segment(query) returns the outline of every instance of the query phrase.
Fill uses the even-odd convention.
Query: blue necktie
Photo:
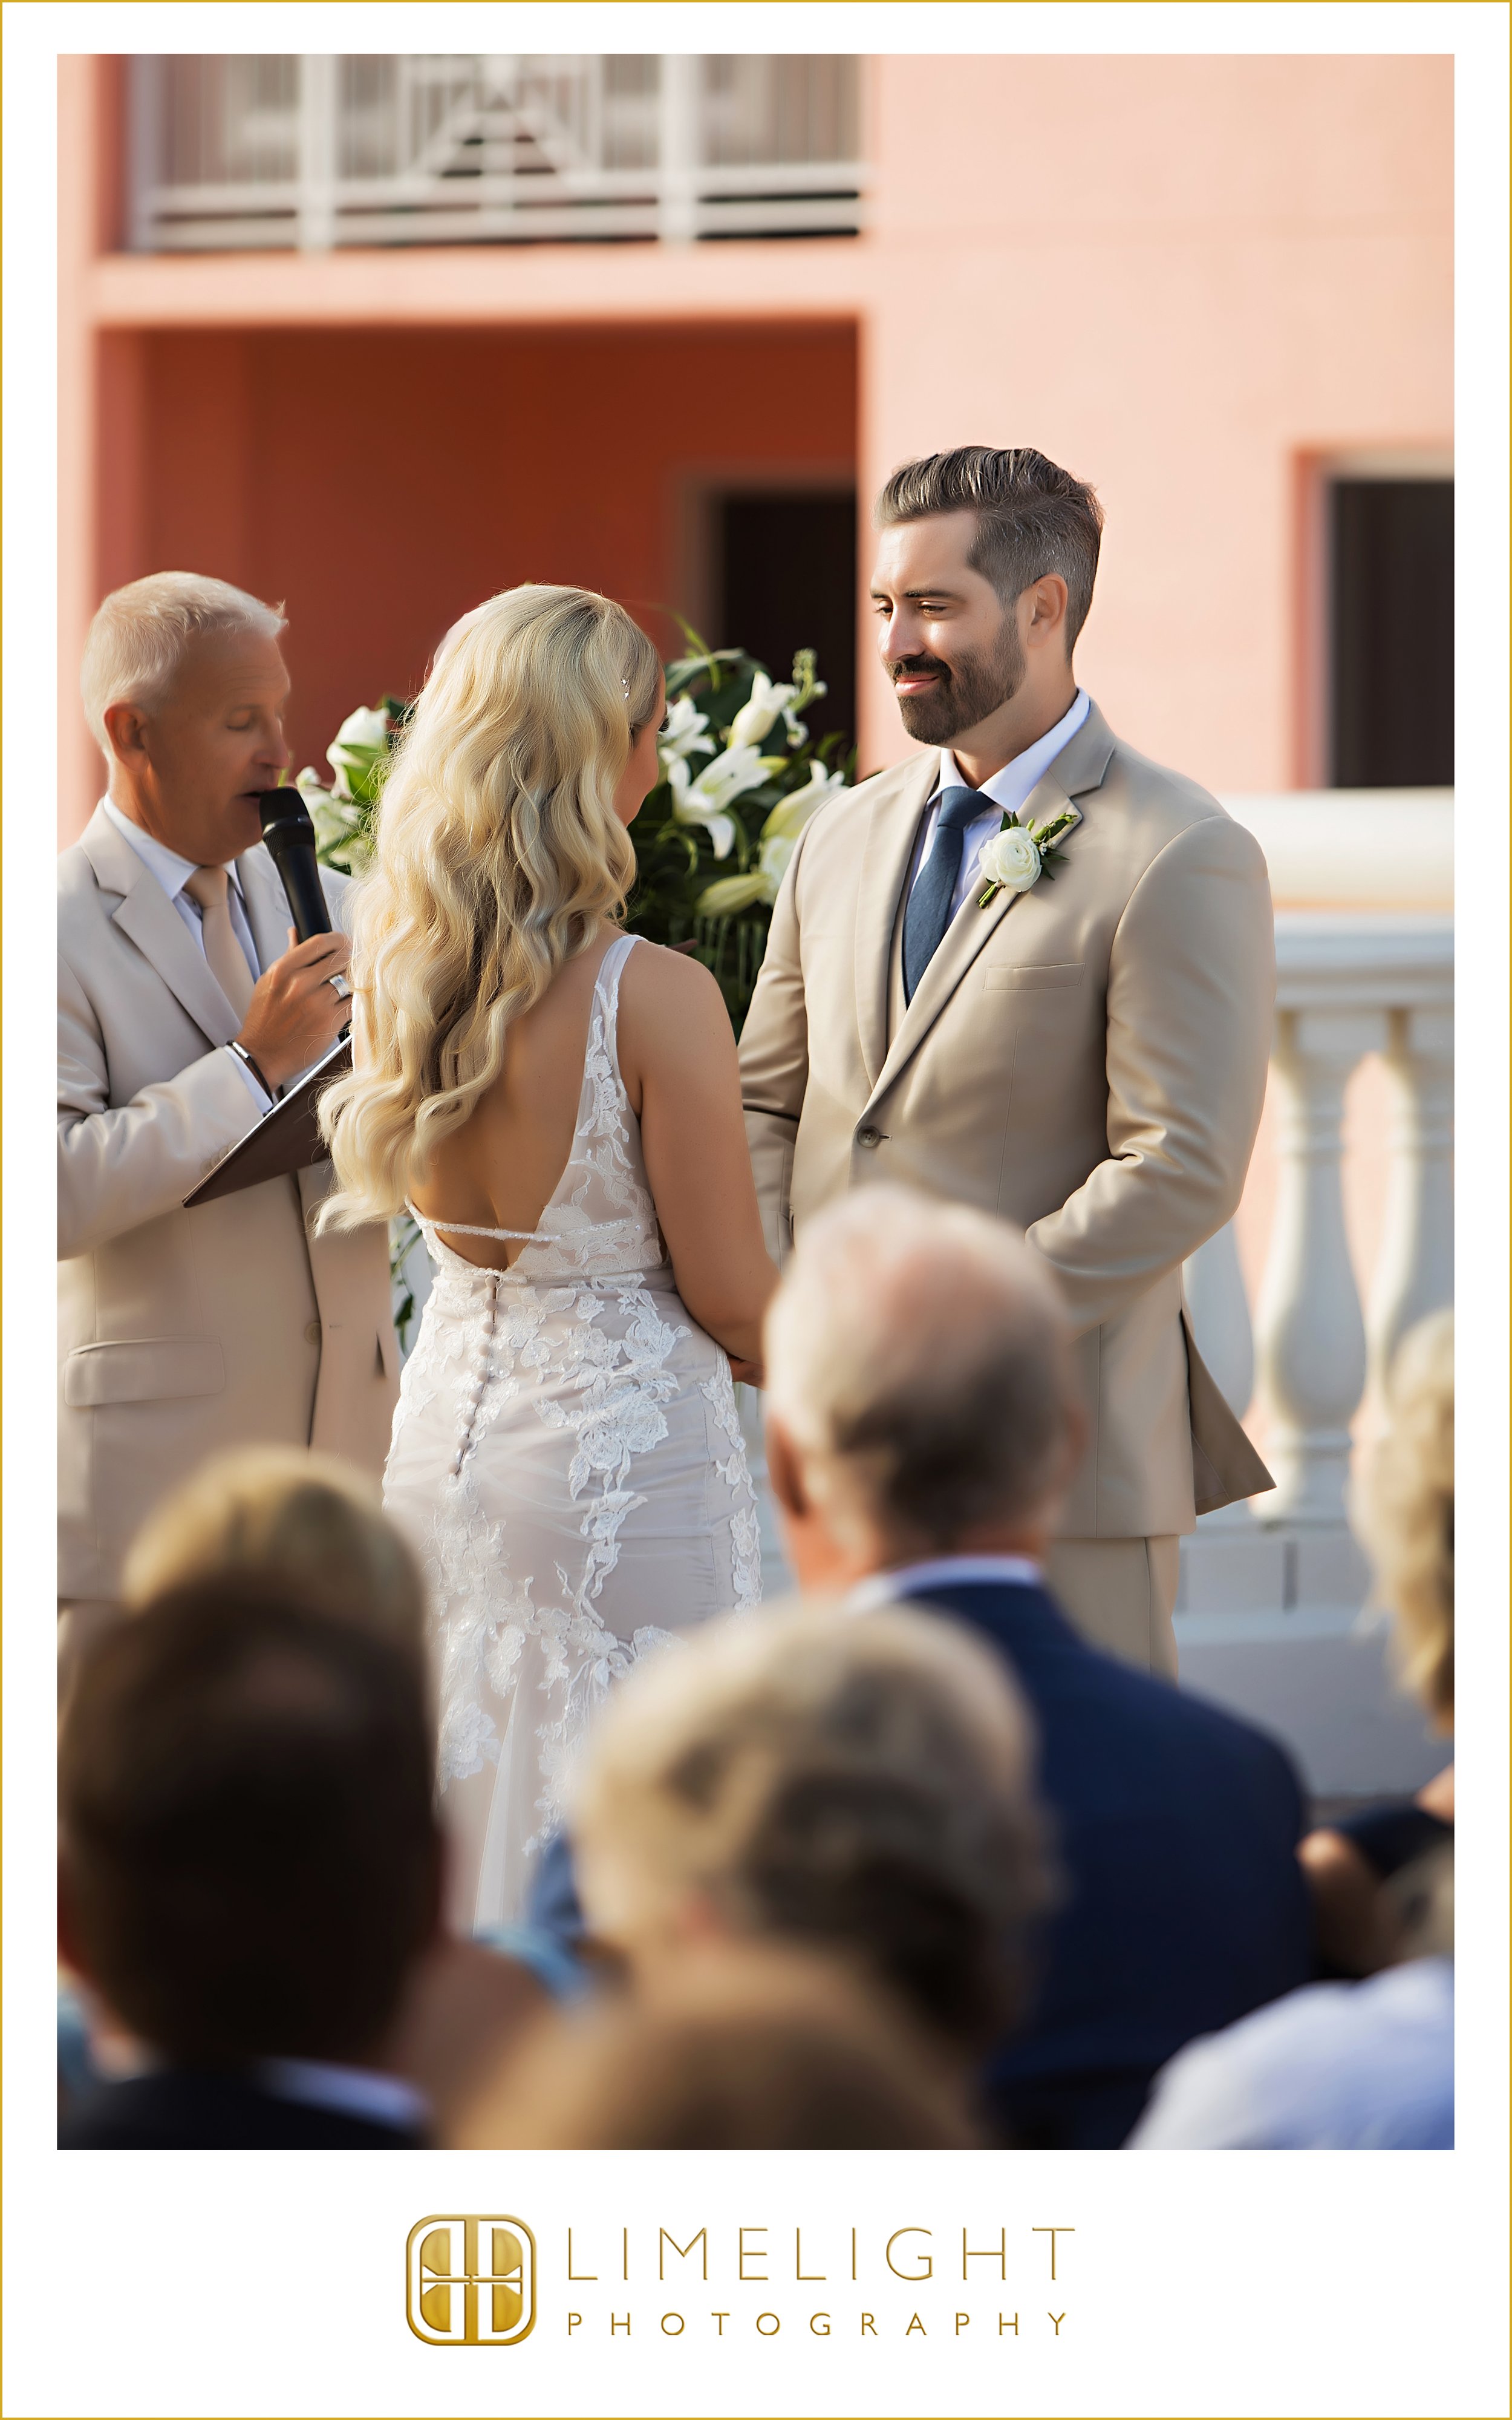
[[[942,795],[933,848],[915,883],[907,904],[903,932],[903,982],[905,1001],[910,1001],[951,920],[951,904],[962,863],[964,831],[970,823],[991,809],[993,801],[968,786],[950,787]]]

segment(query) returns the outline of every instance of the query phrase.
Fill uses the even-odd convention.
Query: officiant
[[[60,1654],[69,1658],[115,1614],[124,1549],[152,1506],[208,1455],[248,1443],[308,1443],[380,1472],[398,1386],[385,1228],[316,1239],[308,1217],[329,1183],[329,1163],[184,1209],[182,1199],[269,1108],[278,1091],[330,1048],[347,1018],[347,938],[340,929],[294,945],[283,885],[260,837],[258,793],[276,784],[288,758],[282,724],[288,692],[280,613],[221,581],[167,571],[108,596],[91,624],[81,676],[85,713],[108,765],[108,786],[81,840],[58,859],[59,1581]],[[341,927],[346,876],[321,869],[333,924]]]

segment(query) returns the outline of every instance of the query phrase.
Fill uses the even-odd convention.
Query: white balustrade
[[[1276,1490],[1202,1521],[1186,1552],[1183,1610],[1288,1610],[1299,1605],[1359,1606],[1365,1593],[1365,1569],[1349,1525],[1348,1492],[1353,1427],[1368,1385],[1379,1388],[1397,1341],[1412,1323],[1452,1299],[1453,926],[1448,916],[1281,910],[1276,916],[1277,1002],[1272,1072],[1275,1109],[1275,1206],[1252,1338],[1232,1231],[1225,1230],[1187,1264],[1188,1302],[1199,1347],[1235,1411],[1246,1409],[1252,1370],[1266,1419],[1266,1450]],[[1384,1229],[1365,1316],[1346,1223],[1343,1181],[1343,1114],[1346,1088],[1363,1058],[1381,1054],[1393,1086]]]
[[[849,54],[184,54],[135,56],[131,72],[131,242],[142,252],[556,240],[691,240],[735,235],[856,234],[861,226],[867,171],[858,157],[858,61]]]
[[[1454,1051],[1453,1015],[1448,1005],[1393,1008],[1385,1061],[1395,1094],[1390,1177],[1382,1243],[1372,1286],[1366,1321],[1373,1384],[1381,1388],[1401,1335],[1420,1319],[1453,1300],[1453,1136]]]

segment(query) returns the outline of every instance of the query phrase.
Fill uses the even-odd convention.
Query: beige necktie
[[[200,867],[185,880],[184,889],[201,907],[204,946],[207,963],[239,1019],[244,1018],[252,999],[255,979],[231,921],[228,897],[229,873],[226,865],[209,865]]]

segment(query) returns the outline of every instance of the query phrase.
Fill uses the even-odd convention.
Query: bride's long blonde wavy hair
[[[425,1175],[438,1143],[462,1126],[501,1070],[508,1025],[534,1004],[604,920],[618,917],[635,873],[634,850],[611,803],[634,737],[655,710],[660,670],[656,647],[622,608],[601,596],[575,588],[525,584],[499,595],[463,618],[443,642],[398,751],[378,811],[374,864],[358,888],[351,968],[359,1065],[324,1093],[319,1120],[334,1163],[336,1186],[317,1215],[319,1228],[347,1228],[393,1215]]]

